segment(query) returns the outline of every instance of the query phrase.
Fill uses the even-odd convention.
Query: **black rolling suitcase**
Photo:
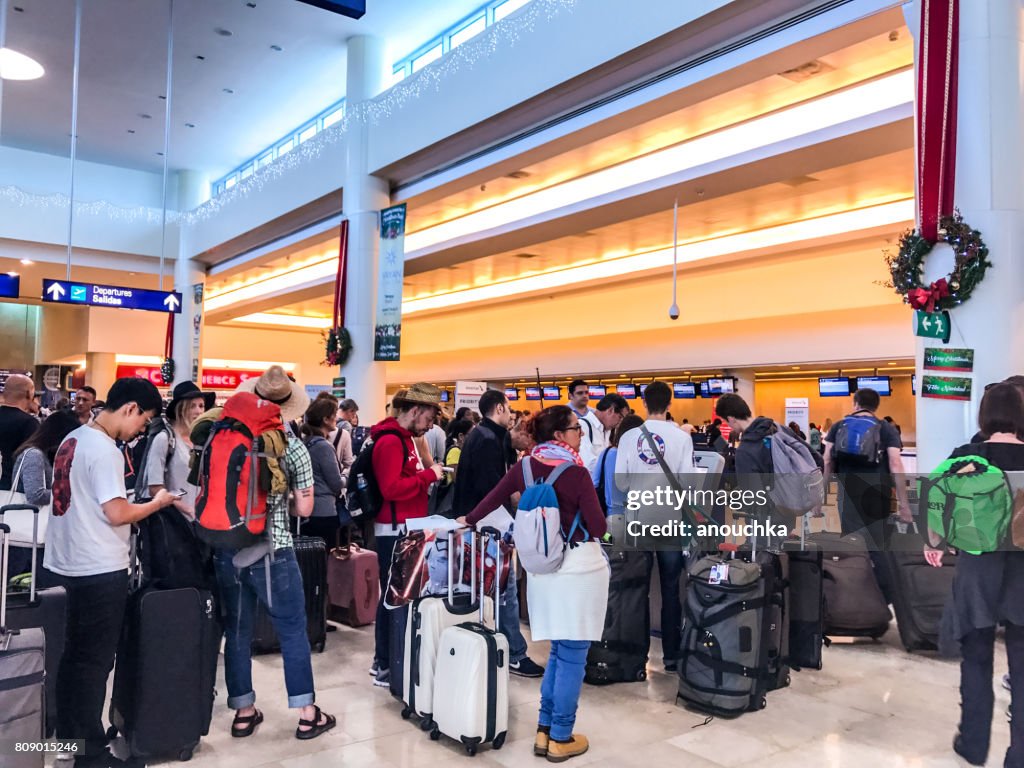
[[[631,551],[616,551],[607,549],[611,569],[605,625],[601,641],[591,643],[586,663],[585,682],[596,685],[645,680],[650,641],[651,616],[649,610],[648,590],[652,563],[650,553]]]
[[[405,642],[411,607],[407,604],[394,609],[387,610],[387,614],[389,622],[389,665],[390,677],[389,690],[394,697],[404,701]]]
[[[943,611],[951,596],[957,558],[946,552],[941,568],[935,568],[928,564],[923,555],[923,541],[915,526],[913,532],[896,532],[892,534],[887,555],[893,594],[893,608],[901,641],[906,651],[937,650],[939,645],[939,634]]]
[[[815,542],[787,542],[783,547],[789,558],[789,591],[787,604],[789,615],[789,648],[788,659],[790,667],[795,670],[809,669],[820,670],[822,666],[822,649],[825,641],[824,632],[824,612],[825,608],[822,552]]]
[[[209,732],[215,694],[216,670],[221,638],[221,627],[213,593],[191,588],[169,590],[143,588],[130,595],[117,657],[110,713],[111,729],[108,735],[112,738],[121,733],[133,757],[175,756],[184,761],[190,759],[201,738]]]
[[[325,648],[327,628],[326,620],[327,608],[327,555],[326,546],[322,538],[297,535],[293,537],[295,555],[303,581],[308,636],[311,649],[316,652],[322,652]],[[252,644],[253,653],[272,653],[281,650],[270,616],[262,602],[258,602],[253,631]]]
[[[822,548],[825,603],[825,635],[880,638],[888,629],[892,616],[875,576],[874,567],[863,538],[857,535],[841,536],[835,533],[817,533],[806,537]]]
[[[34,522],[31,574],[31,586],[28,592],[12,593],[8,595],[7,624],[12,629],[27,629],[37,627],[43,629],[46,639],[46,732],[49,737],[55,732],[57,712],[57,679],[60,661],[65,645],[67,598],[64,587],[53,587],[45,589],[35,589],[38,578],[38,508],[30,505],[11,505],[0,508],[0,523],[7,511],[32,510],[36,518]]]
[[[7,627],[7,566],[9,559],[9,527],[0,523],[0,603],[0,743],[7,747],[6,754],[0,761],[5,768],[43,768],[45,754],[41,751],[16,754],[13,750],[13,742],[36,742],[44,738],[45,721],[45,632],[39,628],[16,630]]]

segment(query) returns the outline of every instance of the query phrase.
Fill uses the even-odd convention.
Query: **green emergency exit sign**
[[[950,338],[951,324],[949,313],[946,311],[930,313],[922,310],[916,310],[914,314],[914,334],[919,337],[940,339],[944,343],[948,343]]]

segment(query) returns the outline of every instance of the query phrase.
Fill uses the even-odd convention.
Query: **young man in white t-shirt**
[[[143,431],[163,405],[156,386],[142,378],[118,379],[108,393],[105,407],[92,422],[71,432],[62,443],[54,460],[52,515],[48,524],[44,566],[67,591],[67,619],[64,651],[58,671],[57,704],[58,715],[57,736],[58,740],[85,739],[84,750],[75,757],[76,768],[111,765],[102,718],[109,674],[113,665],[127,602],[130,525],[171,504],[177,498],[163,488],[147,504],[129,504],[124,483],[124,460],[115,440],[130,441]]]
[[[693,445],[690,435],[668,420],[667,415],[672,397],[672,389],[665,382],[655,381],[648,385],[644,394],[644,402],[649,415],[643,427],[630,430],[620,437],[615,468],[616,485],[623,491],[671,487],[669,481],[650,444],[653,440],[669,471],[685,485],[685,476],[694,472]],[[665,670],[676,671],[681,637],[682,608],[679,593],[679,583],[685,562],[681,547],[676,550],[656,552],[662,597],[661,624]],[[651,436],[650,441],[644,433],[644,427]]]

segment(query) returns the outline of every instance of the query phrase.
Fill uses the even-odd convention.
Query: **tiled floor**
[[[879,644],[836,644],[825,650],[824,670],[794,673],[791,687],[770,694],[767,709],[731,721],[716,719],[701,727],[704,717],[674,705],[676,678],[652,666],[648,682],[597,688],[584,686],[577,729],[591,737],[592,751],[569,764],[581,766],[718,768],[728,766],[844,768],[943,768],[963,765],[949,749],[958,715],[958,669],[955,664],[902,651],[894,628]],[[231,714],[224,705],[222,683],[212,733],[204,741],[190,764],[196,768],[318,768],[329,765],[416,768],[447,765],[520,766],[545,764],[531,755],[539,681],[512,678],[509,740],[500,751],[485,749],[471,759],[452,741],[431,742],[413,723],[400,719],[400,706],[385,689],[374,688],[367,673],[372,647],[372,626],[358,630],[343,627],[329,635],[327,651],[313,657],[320,705],[340,720],[335,730],[309,743],[294,739],[295,717],[285,707],[280,657],[264,655],[255,661],[256,690],[267,719],[254,736],[240,741],[229,736]],[[999,686],[990,765],[1001,765],[1009,737],[1004,716],[1009,694]],[[545,642],[531,648],[534,659],[544,660],[547,650]],[[997,665],[999,678],[1005,671],[1005,657]],[[655,640],[651,658],[661,658]]]

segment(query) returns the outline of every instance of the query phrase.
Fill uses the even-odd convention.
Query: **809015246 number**
[[[84,740],[56,740],[34,741],[0,740],[0,755],[9,755],[19,753],[61,753],[76,754],[84,750]]]

